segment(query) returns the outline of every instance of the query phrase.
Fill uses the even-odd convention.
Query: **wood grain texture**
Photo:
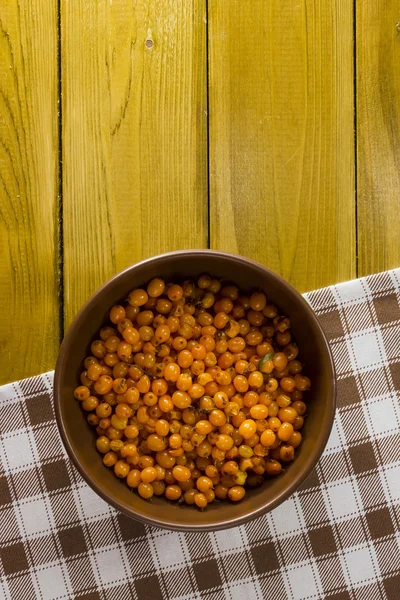
[[[63,208],[65,319],[67,325],[82,303],[102,282],[117,271],[141,258],[169,250],[207,246],[207,193],[206,36],[205,1],[155,0],[125,0],[101,2],[94,0],[61,0],[62,41],[63,137]]]
[[[34,2],[2,2],[0,6],[0,340],[0,384],[32,375],[53,368],[59,342],[58,275],[58,229],[57,188],[58,184],[57,43],[57,2],[52,0],[38,0]]]
[[[358,0],[356,4],[357,8],[356,66],[357,76],[357,176],[358,203],[358,242],[359,272],[360,276],[400,266],[400,161],[400,21],[399,3],[392,0],[370,0],[366,2]]]
[[[210,200],[211,247],[244,254],[262,262],[281,274],[302,291],[319,287],[354,277],[356,273],[355,239],[353,52],[353,4],[351,0],[328,2],[321,0],[291,0],[283,3],[279,0],[250,0],[245,2],[209,0]]]

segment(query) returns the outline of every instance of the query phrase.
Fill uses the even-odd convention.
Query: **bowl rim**
[[[55,368],[53,387],[54,402],[56,421],[66,452],[76,468],[87,484],[106,502],[127,516],[148,525],[176,531],[192,532],[213,531],[239,526],[272,510],[289,498],[300,486],[310,474],[318,462],[325,448],[332,429],[337,405],[337,387],[336,372],[331,349],[326,336],[316,315],[310,305],[300,293],[284,278],[269,268],[251,259],[235,254],[209,249],[187,249],[159,254],[139,261],[127,267],[110,278],[97,289],[82,306],[71,323],[60,346]],[[80,462],[76,454],[63,422],[61,405],[61,373],[72,340],[76,331],[99,294],[119,279],[136,269],[158,261],[181,256],[190,254],[206,258],[214,256],[247,265],[263,272],[286,288],[304,308],[309,318],[314,324],[323,342],[331,372],[331,387],[332,391],[330,409],[325,427],[315,452],[307,464],[299,474],[293,478],[290,484],[273,499],[264,503],[243,515],[223,520],[216,524],[187,524],[166,520],[162,518],[149,518],[134,509],[128,509],[103,488],[93,481],[89,473]]]

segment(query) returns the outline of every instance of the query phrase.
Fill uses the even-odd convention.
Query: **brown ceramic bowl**
[[[327,341],[316,317],[303,297],[281,277],[257,263],[239,256],[204,250],[191,250],[160,255],[141,262],[119,273],[99,289],[82,308],[69,329],[60,350],[55,372],[54,391],[57,422],[68,454],[87,483],[105,500],[128,516],[151,525],[186,531],[200,531],[221,529],[239,525],[272,509],[289,497],[311,472],[322,454],[332,427],[335,409],[335,373],[331,354]],[[303,431],[303,440],[294,462],[288,465],[283,474],[266,482],[260,487],[247,492],[244,500],[237,504],[227,502],[213,503],[202,513],[191,506],[174,504],[155,496],[150,503],[142,499],[114,476],[113,471],[104,467],[95,446],[95,437],[84,417],[78,402],[73,398],[73,391],[78,383],[83,361],[93,338],[106,320],[110,307],[124,299],[132,288],[144,286],[152,277],[159,276],[171,281],[197,277],[202,273],[208,273],[235,283],[244,291],[262,288],[269,298],[291,320],[294,337],[300,348],[300,357],[307,367],[307,374],[312,378],[312,387],[307,400],[309,412]]]

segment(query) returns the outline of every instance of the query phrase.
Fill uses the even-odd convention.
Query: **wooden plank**
[[[358,240],[359,274],[364,275],[400,266],[400,222],[399,218],[400,200],[400,73],[399,69],[400,57],[400,41],[399,4],[393,0],[370,0],[366,2],[358,0],[356,18],[357,27],[356,36],[357,108],[357,180],[358,202]]]
[[[127,0],[103,2],[92,0],[61,1],[62,42],[63,132],[63,207],[65,318],[67,324],[89,294],[112,274],[139,259],[168,250],[207,246],[207,182],[206,43],[205,1],[155,0]]]
[[[53,0],[37,0],[37,2],[2,2],[0,6],[0,340],[0,384],[32,375],[53,368],[59,342],[60,333],[58,299],[58,211],[57,188],[58,184],[57,47],[57,2]]]
[[[264,263],[280,273],[301,291],[316,288],[353,277],[356,272],[355,238],[353,55],[353,1],[293,0],[249,0],[245,2],[209,0],[210,114],[210,217],[212,247],[240,253]]]

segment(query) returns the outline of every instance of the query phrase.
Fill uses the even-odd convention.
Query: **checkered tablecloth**
[[[338,410],[327,448],[315,470],[298,492],[271,513],[238,528],[212,533],[186,534],[151,528],[129,519],[106,504],[86,485],[66,456],[54,420],[51,372],[0,388],[0,448],[2,471],[0,478],[0,597],[16,600],[73,598],[123,600],[197,599],[220,600],[348,599],[371,600],[400,598],[400,407],[400,273],[399,269],[310,293],[307,296],[330,340],[338,376]]]

